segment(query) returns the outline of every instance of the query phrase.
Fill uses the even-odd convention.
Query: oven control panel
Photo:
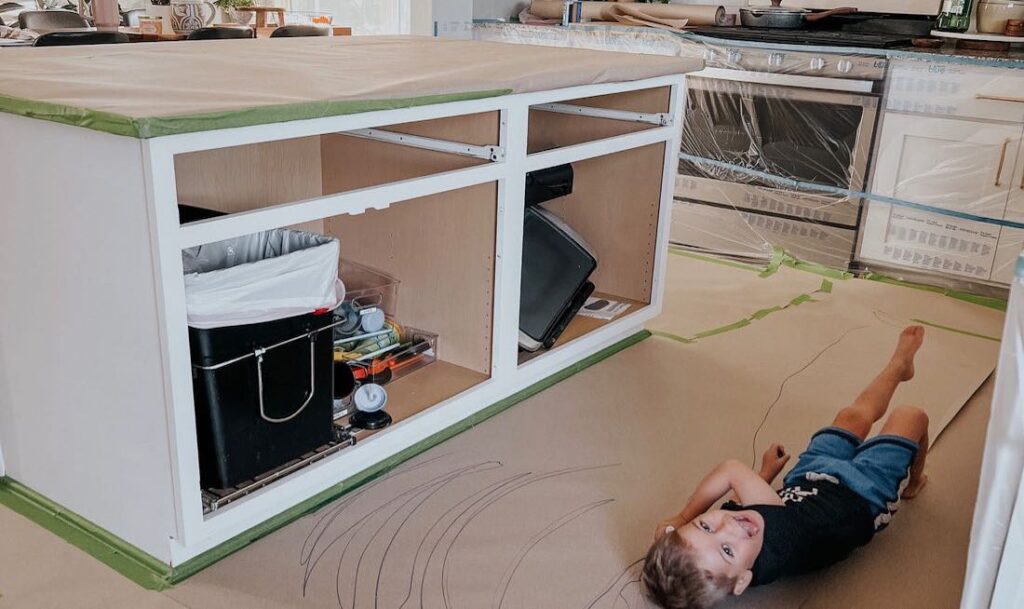
[[[877,81],[884,81],[889,59],[882,57],[832,54],[821,52],[809,52],[747,47],[738,47],[714,45],[704,45],[699,54],[708,67],[750,71],[849,79]]]

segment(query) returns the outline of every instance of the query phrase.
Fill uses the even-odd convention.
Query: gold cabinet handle
[[[978,93],[975,96],[976,99],[983,100],[1000,101],[1016,103],[1024,103],[1024,97],[1003,96]]]
[[[1010,142],[1010,137],[1004,140],[1001,148],[1001,152],[995,177],[994,186],[998,187],[1002,185],[1000,179],[1003,167],[1008,146]]]

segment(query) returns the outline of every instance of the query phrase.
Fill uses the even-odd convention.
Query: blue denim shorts
[[[806,449],[799,457],[795,466],[783,479],[787,487],[805,480],[827,480],[846,486],[864,498],[870,505],[875,521],[875,529],[880,530],[886,526],[898,507],[899,497],[909,477],[909,470],[919,448],[917,443],[898,435],[879,435],[862,442],[856,435],[845,429],[829,426],[815,433]]]

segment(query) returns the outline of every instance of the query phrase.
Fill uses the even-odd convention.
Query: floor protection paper
[[[772,307],[779,309],[736,328],[687,342],[654,336],[556,385],[513,408],[428,451],[373,482],[210,567],[166,594],[190,608],[506,609],[519,608],[638,609],[645,606],[637,580],[639,562],[651,540],[654,523],[680,509],[695,484],[713,466],[725,458],[751,459],[775,440],[797,453],[814,430],[829,423],[835,411],[851,401],[889,357],[900,328],[914,318],[953,329],[929,328],[918,359],[917,378],[900,388],[895,401],[919,404],[931,414],[934,432],[944,426],[993,369],[998,342],[1001,313],[927,292],[862,280],[835,280],[824,286],[821,276],[784,267],[767,278],[753,272],[674,255],[669,259],[670,290],[665,313],[653,326],[678,337],[693,336]],[[773,586],[772,596],[754,595],[749,599],[786,598],[793,607],[812,595],[821,581],[803,578]]]

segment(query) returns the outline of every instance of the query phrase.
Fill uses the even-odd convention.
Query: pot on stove
[[[802,29],[806,24],[815,22],[833,15],[857,13],[857,9],[853,7],[844,7],[818,12],[813,12],[808,9],[800,8],[781,7],[781,0],[771,0],[772,6],[740,8],[741,25],[748,27]]]

